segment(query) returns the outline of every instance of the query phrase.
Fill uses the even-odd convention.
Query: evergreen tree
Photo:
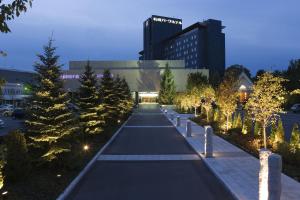
[[[130,89],[128,84],[126,80],[123,78],[121,81],[122,89],[123,87],[123,92],[126,108],[126,114],[128,114],[131,110],[134,104],[134,103]]]
[[[103,76],[101,80],[100,86],[100,90],[99,92],[101,101],[103,108],[103,115],[106,125],[108,125],[108,123],[115,123],[117,122],[118,112],[118,95],[116,91],[115,81],[112,77],[112,75],[108,69],[103,72]]]
[[[285,139],[284,141],[284,131],[283,124],[281,119],[279,119],[277,127],[272,129],[272,133],[273,132],[270,137],[271,137],[272,145],[273,149],[276,150],[277,150],[279,144],[280,144],[284,143]],[[273,137],[273,142],[272,140]]]
[[[35,63],[35,70],[37,73],[37,79],[32,96],[30,100],[29,118],[25,121],[28,129],[28,135],[33,146],[40,149],[38,151],[43,161],[51,161],[57,158],[59,154],[69,151],[70,145],[66,142],[65,138],[73,133],[77,128],[74,124],[74,116],[67,106],[69,99],[68,94],[63,89],[63,83],[60,77],[61,75],[61,67],[58,63],[59,56],[55,55],[56,48],[52,46],[52,40],[51,38],[46,46],[44,46],[44,55],[38,55],[40,62]]]
[[[118,75],[115,80],[115,88],[116,92],[118,95],[118,112],[119,112],[121,117],[124,118],[130,111],[133,105],[133,101],[129,87],[125,79],[120,79],[120,78]]]
[[[93,72],[89,62],[88,61],[85,67],[85,71],[80,77],[79,81],[81,84],[79,88],[78,97],[77,103],[80,109],[80,116],[79,118],[80,122],[80,126],[83,130],[84,134],[97,134],[101,132],[102,130],[102,126],[104,122],[102,118],[98,116],[98,113],[101,112],[102,106],[100,103],[97,88],[97,79],[95,73]]]
[[[175,97],[176,90],[174,81],[174,77],[167,63],[163,74],[162,75],[161,81],[160,84],[159,99],[159,103],[162,104],[172,104]]]
[[[295,123],[293,127],[292,133],[291,135],[290,146],[291,152],[295,153],[299,148],[300,150],[300,132],[299,127],[297,123]]]

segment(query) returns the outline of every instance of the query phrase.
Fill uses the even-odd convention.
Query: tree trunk
[[[266,126],[267,125],[263,124],[263,138],[264,142],[263,140],[264,144],[264,148],[267,149],[267,139],[266,130]]]
[[[196,106],[194,107],[195,111],[195,117],[197,117],[197,107]]]
[[[226,129],[228,132],[229,126],[229,115],[227,113],[226,118],[227,122],[226,123]]]
[[[209,112],[206,108],[207,121],[208,123],[209,121]]]

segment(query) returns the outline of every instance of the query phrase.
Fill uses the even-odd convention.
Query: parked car
[[[20,108],[16,108],[13,112],[11,116],[16,119],[22,119],[25,117],[25,113],[26,114],[24,109]]]
[[[13,105],[9,104],[3,104],[1,105],[0,106],[0,112],[2,112],[6,110],[12,109],[15,107]]]
[[[0,119],[0,128],[4,128],[4,121]]]
[[[300,112],[300,104],[295,104],[291,107],[291,111],[293,111],[295,113]]]
[[[7,109],[3,111],[2,112],[2,116],[8,117],[13,115],[12,114],[14,110],[11,108]]]

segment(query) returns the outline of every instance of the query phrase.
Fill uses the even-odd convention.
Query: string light
[[[83,148],[83,150],[87,151],[88,149],[89,151],[89,146],[88,145],[84,145]]]

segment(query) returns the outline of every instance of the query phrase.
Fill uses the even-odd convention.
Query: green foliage
[[[282,106],[285,101],[286,92],[282,85],[286,80],[280,77],[276,77],[270,73],[267,72],[259,77],[258,81],[254,84],[253,88],[253,92],[251,93],[250,97],[247,102],[246,107],[254,116],[255,120],[260,122],[262,126],[263,132],[264,144],[264,148],[267,148],[267,141],[266,128],[276,121],[276,114],[282,111]]]
[[[124,78],[122,79],[121,79],[117,76],[116,80],[115,78],[115,83],[117,86],[117,93],[119,96],[118,106],[119,108],[120,113],[120,117],[123,118],[127,116],[131,110],[134,104],[130,89],[128,85],[128,84]]]
[[[27,176],[29,172],[31,167],[28,152],[26,140],[23,134],[19,131],[14,131],[9,133],[7,137],[5,138],[5,142],[7,149],[6,164],[4,169],[5,175],[5,182],[13,182],[23,178]]]
[[[174,77],[168,65],[169,64],[167,64],[161,78],[159,96],[159,103],[162,104],[173,104],[173,101],[175,97],[176,91],[174,80]]]
[[[261,135],[262,133],[262,129],[261,124],[257,121],[255,121],[254,130],[254,136],[257,137]]]
[[[98,134],[102,131],[102,127],[104,123],[102,116],[98,116],[98,113],[100,113],[102,108],[99,97],[97,89],[97,79],[95,73],[93,72],[89,62],[88,61],[85,67],[85,72],[81,75],[79,80],[80,84],[78,95],[77,103],[80,110],[80,117],[79,115],[80,126],[82,129],[84,134]]]
[[[186,89],[190,91],[194,88],[201,88],[205,85],[208,85],[208,80],[206,76],[205,76],[200,72],[194,72],[196,73],[192,73],[188,74],[187,81]]]
[[[212,86],[208,85],[206,85],[201,92],[201,103],[202,107],[205,108],[207,119],[207,121],[210,121],[210,113],[213,108],[213,103],[214,103],[216,99],[216,95],[215,91]]]
[[[118,100],[119,98],[117,92],[115,83],[113,78],[112,75],[109,70],[105,70],[103,74],[103,76],[101,80],[99,92],[102,106],[103,106],[103,111],[99,112],[99,116],[104,118],[106,125],[113,124],[117,123],[117,118],[119,114],[118,111]]]
[[[295,123],[293,127],[292,133],[291,136],[290,145],[290,149],[292,153],[296,153],[297,149],[299,149],[300,147],[300,132],[298,124]]]
[[[40,62],[35,63],[35,70],[37,73],[37,80],[34,88],[32,97],[29,100],[28,119],[26,120],[27,132],[29,132],[25,135],[29,137],[31,146],[38,149],[38,158],[42,161],[51,161],[56,159],[58,155],[64,152],[68,152],[70,145],[66,142],[65,138],[73,134],[78,128],[75,124],[74,114],[68,109],[67,105],[69,101],[68,93],[64,92],[62,79],[60,78],[61,74],[61,65],[58,64],[58,60],[59,56],[55,55],[56,48],[52,46],[52,41],[50,38],[48,45],[44,46],[44,55],[38,55]]]
[[[279,145],[285,142],[284,135],[285,135],[284,132],[283,124],[281,119],[280,118],[276,127],[276,123],[273,124],[275,125],[273,125],[271,130],[270,141],[273,149],[276,150],[278,149]]]
[[[242,128],[242,126],[243,126],[241,117],[240,113],[236,113],[234,117],[233,128]]]
[[[6,153],[7,155],[6,146],[5,144],[1,144],[0,147],[0,188],[1,190],[4,185],[4,174],[3,170],[6,163]]]
[[[222,82],[219,86],[217,92],[217,103],[219,106],[222,112],[226,117],[226,129],[227,131],[230,127],[230,120],[232,113],[236,110],[237,104],[237,81],[233,74],[230,74],[233,72],[226,72],[225,75],[224,79]]]
[[[1,4],[0,7],[0,32],[4,32],[5,33],[10,32],[10,30],[8,26],[7,21],[9,21],[19,16],[22,12],[26,12],[27,10],[28,4],[31,8],[32,2],[34,0],[15,0],[8,4]],[[0,0],[0,3],[2,3],[2,0]]]

